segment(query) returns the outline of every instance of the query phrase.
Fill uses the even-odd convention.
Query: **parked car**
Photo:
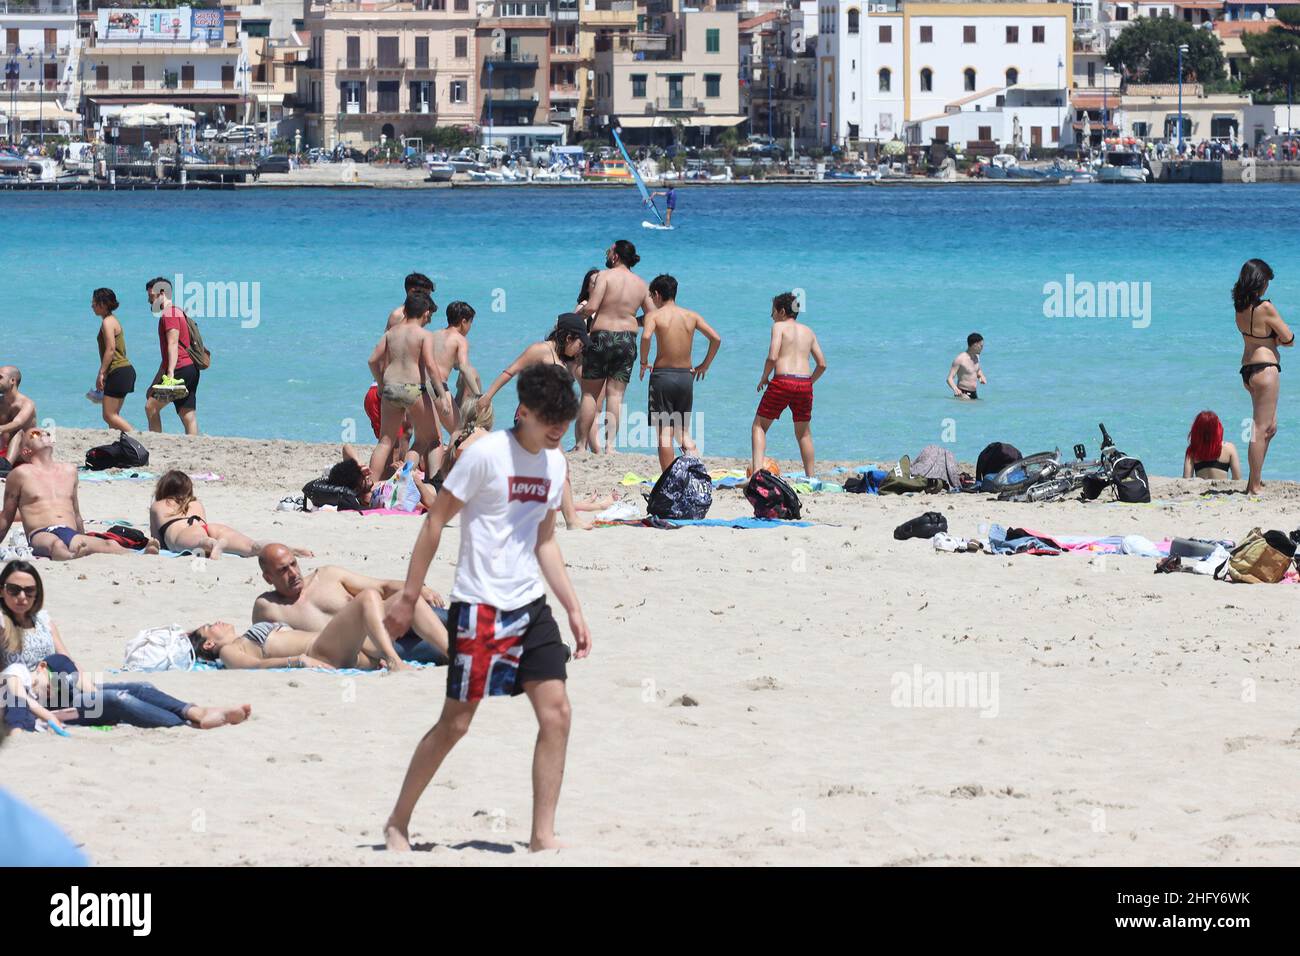
[[[253,126],[245,125],[235,125],[228,127],[217,136],[218,140],[224,142],[245,142],[256,138],[256,131]]]
[[[258,163],[256,168],[259,175],[266,173],[286,173],[290,172],[290,167],[289,156],[282,154],[266,156]]]
[[[199,134],[199,138],[208,141],[216,140],[220,132],[216,126],[212,125],[208,125],[203,127]]]

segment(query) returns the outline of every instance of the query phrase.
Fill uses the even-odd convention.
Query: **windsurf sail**
[[[619,127],[612,127],[611,131],[615,141],[625,161],[645,204],[653,211],[658,222],[662,224],[664,220],[653,200],[637,168],[631,159],[619,135]]]

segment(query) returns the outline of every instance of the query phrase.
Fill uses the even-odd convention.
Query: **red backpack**
[[[794,520],[801,516],[801,505],[798,495],[788,483],[764,468],[753,474],[745,487],[745,497],[753,505],[755,517],[763,519]]]

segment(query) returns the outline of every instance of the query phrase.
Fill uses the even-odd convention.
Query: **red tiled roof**
[[[738,27],[740,31],[750,30],[762,24],[776,20],[779,16],[778,11],[771,11],[750,19],[740,21]]]
[[[1238,37],[1247,33],[1260,33],[1267,32],[1271,27],[1280,25],[1280,21],[1275,19],[1254,21],[1219,21],[1214,24],[1214,32],[1222,38]]]
[[[1122,99],[1120,92],[1116,91],[1107,95],[1101,94],[1076,94],[1070,98],[1070,106],[1075,109],[1098,110],[1105,108],[1110,109],[1117,109],[1121,107]]]

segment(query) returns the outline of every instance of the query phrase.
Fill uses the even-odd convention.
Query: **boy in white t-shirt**
[[[447,522],[460,514],[460,547],[448,618],[449,656],[447,700],[437,724],[421,739],[411,760],[396,804],[384,828],[389,849],[409,850],[409,821],[417,802],[451,749],[467,732],[478,704],[485,696],[528,695],[540,726],[533,761],[534,803],[530,851],[559,848],[554,833],[554,819],[562,782],[571,710],[566,689],[568,651],[546,601],[543,578],[566,611],[579,659],[590,653],[591,638],[554,534],[557,509],[561,508],[568,467],[559,447],[579,408],[574,379],[562,365],[530,365],[517,379],[519,406],[515,428],[481,437],[460,456],[422,525],[411,558],[403,592],[384,620],[390,633],[405,634]]]

